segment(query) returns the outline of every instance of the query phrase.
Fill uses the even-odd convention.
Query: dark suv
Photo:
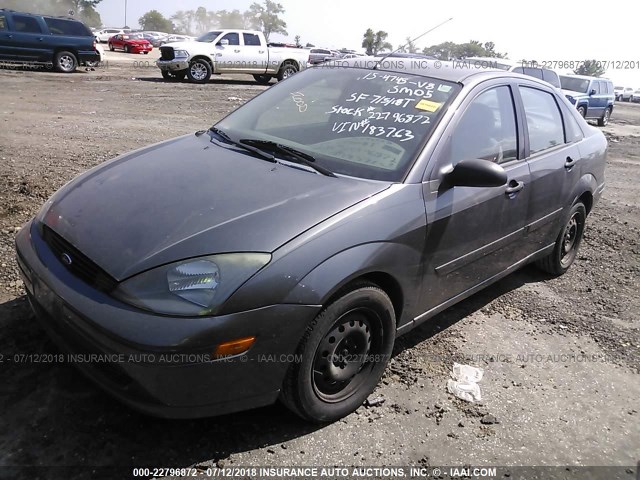
[[[79,64],[99,61],[100,57],[95,47],[95,37],[88,27],[81,22],[70,18],[45,16],[0,9],[0,61],[15,64],[46,65],[51,66],[60,72],[69,73],[75,71]]]
[[[560,79],[563,92],[567,98],[576,108],[580,114],[587,119],[597,119],[599,127],[607,125],[614,107],[615,97],[614,86],[611,80],[587,76],[573,75],[561,75]]]

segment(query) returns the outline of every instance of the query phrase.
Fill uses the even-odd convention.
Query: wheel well
[[[206,61],[210,66],[213,72],[213,64],[211,59],[204,55],[199,55],[194,57],[190,60],[197,60],[201,59]]]
[[[404,299],[402,289],[400,285],[394,277],[384,272],[371,272],[358,277],[351,280],[346,284],[337,290],[323,305],[327,305],[351,289],[358,284],[365,283],[371,283],[382,289],[389,297],[393,305],[397,322],[401,317]]]
[[[592,192],[586,191],[578,198],[578,201],[582,202],[584,204],[586,211],[587,216],[590,212],[593,205],[593,197],[591,193]]]
[[[72,53],[76,58],[77,61],[79,61],[78,56],[76,49],[72,48],[63,47],[59,47],[54,50],[54,59],[55,61],[55,56],[59,53],[65,51]]]
[[[282,68],[288,64],[290,64],[294,66],[299,70],[300,70],[300,66],[299,66],[298,62],[292,59],[287,59],[282,62],[281,67]]]

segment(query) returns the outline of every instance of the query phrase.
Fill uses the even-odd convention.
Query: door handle
[[[265,52],[266,51],[263,50],[259,51],[260,54],[264,54]]]
[[[38,41],[42,42],[44,40],[41,36],[40,38],[39,36]]]
[[[565,168],[570,169],[577,163],[577,159],[573,159],[569,156],[567,156],[566,159],[565,164]]]
[[[240,53],[240,50],[237,49],[233,51],[236,53]]]
[[[520,191],[524,188],[524,182],[516,181],[517,180],[512,180],[509,184],[507,188],[505,190],[505,194],[510,195],[516,193]]]

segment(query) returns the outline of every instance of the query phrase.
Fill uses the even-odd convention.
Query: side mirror
[[[589,93],[590,96],[592,96],[596,94],[596,90],[594,89],[592,89]]]
[[[446,185],[450,187],[458,186],[475,187],[496,187],[505,185],[507,182],[507,175],[504,169],[499,165],[491,161],[479,159],[472,159],[458,162],[450,173],[447,174],[445,178]]]
[[[228,46],[229,44],[229,40],[227,39],[223,39],[219,41],[217,45],[224,46]]]

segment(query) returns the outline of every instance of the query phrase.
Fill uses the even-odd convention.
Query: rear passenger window
[[[5,30],[7,29],[5,16],[4,14],[0,14],[0,30]]]
[[[19,32],[30,33],[42,33],[42,30],[37,20],[33,17],[18,15],[14,15],[13,20],[15,28],[15,31]]]
[[[259,46],[261,45],[260,40],[258,35],[246,33],[243,33],[244,43],[245,46]]]
[[[52,35],[82,36],[90,36],[91,32],[80,22],[54,18],[44,18],[44,19]]]
[[[560,89],[561,85],[559,77],[556,73],[550,70],[543,69],[542,72],[543,76],[543,80],[544,80],[556,87]]]
[[[513,101],[510,89],[507,85],[484,91],[470,103],[456,127],[452,137],[450,159],[453,166],[462,160],[475,159],[484,159],[493,161],[497,163],[503,163],[517,158],[517,133]]]
[[[526,75],[534,77],[542,80],[543,78],[542,74],[542,70],[537,68],[533,68],[525,67],[522,72]]]
[[[528,87],[519,87],[524,107],[529,137],[530,153],[531,155],[556,146],[564,144],[564,131],[561,114],[557,103],[553,95],[544,91]]]

